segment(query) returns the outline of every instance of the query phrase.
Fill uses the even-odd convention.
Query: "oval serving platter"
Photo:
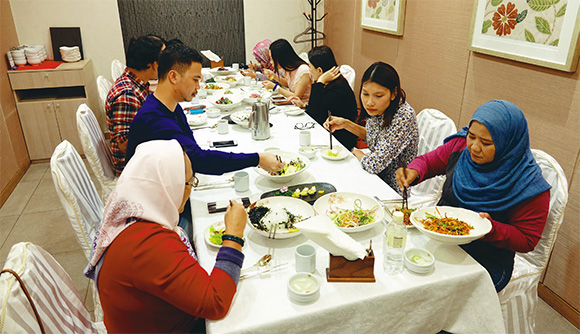
[[[300,197],[299,198],[309,203],[309,204],[313,204],[317,199],[329,193],[336,192],[336,188],[331,184],[324,182],[316,182],[312,183],[305,183],[296,185],[288,186],[289,191],[294,192],[297,188],[301,190],[307,187],[310,189],[312,186],[316,186],[316,190],[317,190],[314,194]],[[263,193],[260,198],[272,197],[277,196],[290,196],[288,195],[281,195],[280,188],[274,190]],[[318,192],[320,191],[325,191],[322,193]]]

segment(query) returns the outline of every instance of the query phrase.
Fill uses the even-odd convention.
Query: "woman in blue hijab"
[[[438,204],[459,207],[475,211],[492,222],[492,230],[482,238],[461,247],[487,269],[498,292],[506,286],[512,275],[515,252],[525,253],[533,250],[539,241],[548,215],[550,195],[550,186],[542,176],[541,171],[530,151],[527,122],[523,113],[517,106],[510,102],[502,100],[494,100],[484,104],[477,109],[469,125],[450,137],[446,138],[444,144],[433,151],[417,157],[408,166],[405,177],[401,168],[396,173],[398,185],[408,187],[436,175],[447,175],[441,198]]]

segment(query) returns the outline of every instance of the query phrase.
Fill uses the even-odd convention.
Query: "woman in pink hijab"
[[[265,68],[271,71],[274,71],[273,62],[272,64],[269,49],[271,42],[268,38],[262,41],[257,43],[253,49],[253,54],[258,63],[259,64],[252,64],[251,61],[248,65],[249,70],[241,72],[245,76],[249,76],[256,79],[260,81],[269,80],[262,72]]]

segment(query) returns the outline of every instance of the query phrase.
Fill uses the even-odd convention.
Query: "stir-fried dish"
[[[443,217],[438,217],[428,213],[425,213],[426,218],[418,220],[423,223],[423,224],[426,229],[431,231],[443,234],[452,235],[469,235],[470,230],[474,229],[474,227],[465,222],[455,218]]]
[[[399,211],[403,213],[404,217],[403,221],[405,224],[406,225],[412,225],[411,221],[410,220],[410,216],[412,212],[416,211],[416,209],[412,209],[408,208],[405,209],[397,206],[395,209],[395,211]]]
[[[339,227],[348,228],[352,228],[370,224],[375,221],[375,213],[379,207],[377,205],[371,209],[362,209],[362,202],[359,198],[354,201],[354,209],[350,209],[338,208],[332,206],[328,209],[326,213],[329,218]]]

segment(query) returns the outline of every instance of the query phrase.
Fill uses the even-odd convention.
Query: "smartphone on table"
[[[224,141],[213,141],[210,143],[210,147],[215,148],[231,147],[236,146],[238,145],[236,140],[226,140]]]

